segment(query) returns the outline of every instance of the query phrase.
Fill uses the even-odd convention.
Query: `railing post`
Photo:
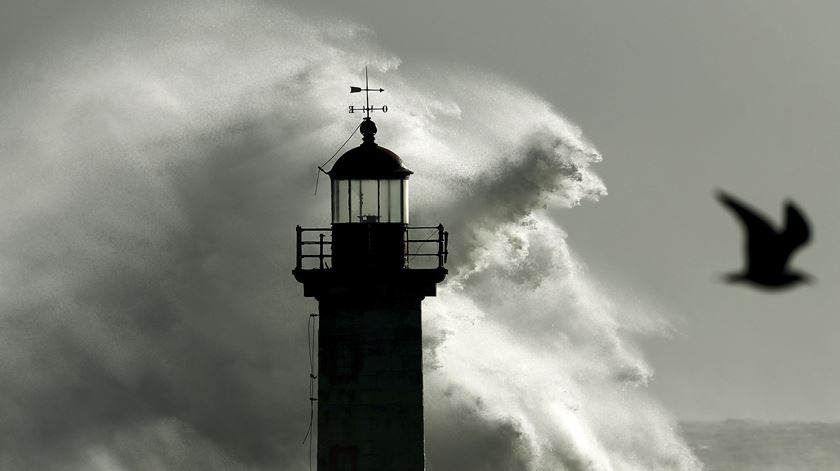
[[[324,237],[325,237],[323,233],[319,233],[319,268],[322,269],[324,268]]]
[[[443,225],[439,224],[437,228],[438,230],[438,268],[443,268],[443,243],[444,237],[443,232]]]
[[[403,268],[409,268],[410,256],[409,258],[410,250],[410,246],[408,240],[410,239],[409,234],[409,227],[405,225],[403,232]]]
[[[296,267],[299,271],[302,267],[302,229],[300,225],[296,225]]]
[[[444,246],[443,259],[445,265],[448,261],[448,241],[449,235],[448,231],[444,231],[443,235],[444,237]]]

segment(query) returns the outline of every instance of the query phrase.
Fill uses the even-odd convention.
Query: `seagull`
[[[717,196],[721,203],[734,212],[745,228],[745,268],[743,272],[728,274],[725,279],[730,282],[746,282],[765,289],[779,289],[811,281],[810,275],[789,269],[788,263],[794,251],[807,243],[810,237],[809,225],[803,214],[792,201],[785,201],[786,222],[783,230],[778,231],[771,226],[767,219],[726,193],[719,191]]]

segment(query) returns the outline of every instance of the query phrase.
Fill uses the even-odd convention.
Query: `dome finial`
[[[360,126],[360,131],[363,136],[363,143],[374,143],[374,137],[377,131],[377,128],[374,122],[367,116],[363,121]]]

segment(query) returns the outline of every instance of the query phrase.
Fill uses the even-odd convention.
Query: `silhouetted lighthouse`
[[[377,128],[368,115],[373,109],[368,102],[364,108],[350,108],[368,113],[360,126],[363,144],[343,154],[328,173],[331,180],[332,223],[330,228],[297,228],[297,264],[293,274],[304,286],[304,296],[316,298],[319,306],[317,424],[317,471],[423,471],[424,452],[421,303],[424,297],[436,295],[436,285],[446,277],[447,234],[441,226],[409,227],[408,180],[411,173],[396,154],[374,142]],[[351,91],[370,91],[355,87]]]

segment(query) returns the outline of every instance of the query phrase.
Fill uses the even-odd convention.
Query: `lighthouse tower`
[[[292,273],[304,288],[304,295],[318,300],[318,327],[317,417],[317,471],[422,471],[424,467],[423,383],[422,368],[421,300],[436,293],[436,285],[445,278],[448,235],[441,226],[409,226],[408,182],[411,173],[396,154],[375,142],[376,126],[368,114],[375,109],[367,106],[350,110],[367,112],[359,128],[363,136],[363,144],[344,153],[328,172],[331,182],[331,228],[297,228],[297,264]]]

